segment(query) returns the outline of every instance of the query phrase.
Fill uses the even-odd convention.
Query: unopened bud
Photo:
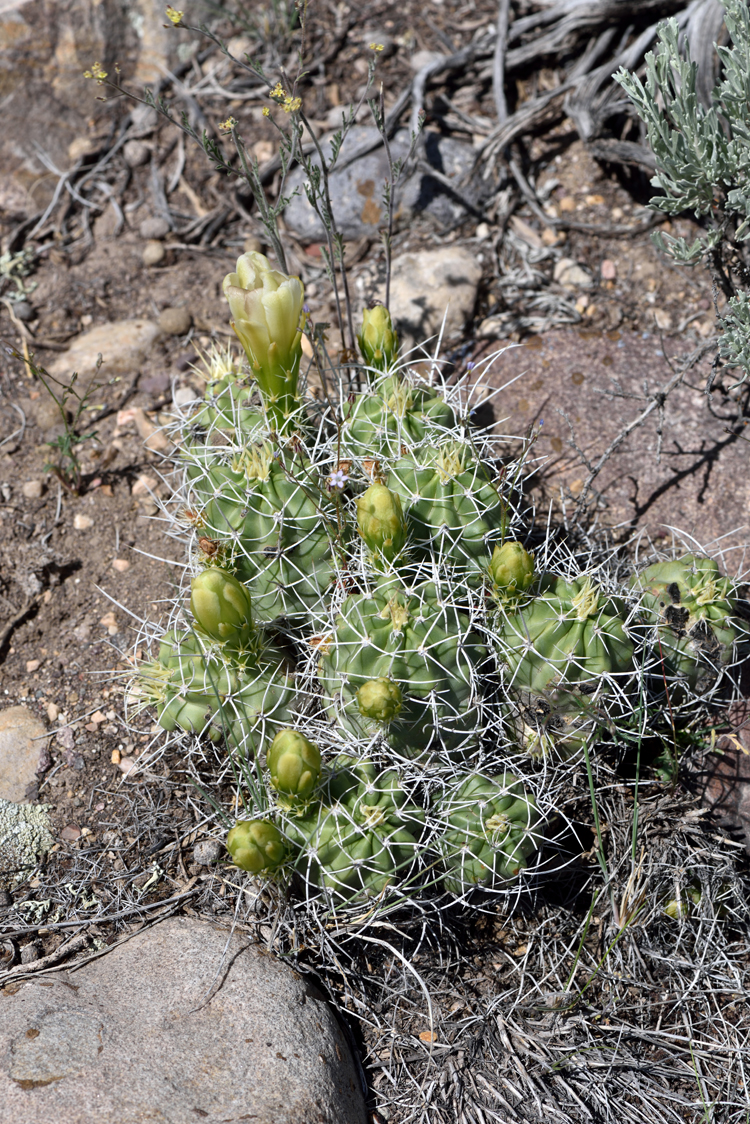
[[[360,533],[367,546],[374,555],[380,555],[387,561],[392,562],[404,548],[407,538],[407,525],[403,514],[400,497],[381,484],[373,484],[357,500],[357,520]]]
[[[252,628],[250,595],[245,586],[232,575],[218,568],[208,568],[191,582],[191,609],[199,629],[216,641],[240,641],[247,637]]]
[[[288,729],[278,732],[267,752],[267,763],[271,776],[271,783],[279,793],[306,801],[312,795],[321,773],[321,757],[318,748],[302,734],[292,729]]]
[[[509,541],[501,546],[496,544],[488,569],[494,592],[502,598],[515,596],[528,590],[534,579],[534,555],[527,552],[519,542]]]
[[[287,854],[287,843],[276,826],[270,822],[261,820],[240,821],[228,832],[226,845],[233,861],[236,866],[253,874],[274,870],[284,862]]]
[[[402,693],[398,684],[384,677],[379,677],[366,682],[357,690],[357,703],[360,712],[364,717],[386,723],[396,718],[402,707]]]
[[[384,306],[377,305],[374,309],[364,309],[362,326],[358,338],[360,350],[367,365],[384,372],[388,370],[394,361],[398,350],[398,338],[388,311]]]

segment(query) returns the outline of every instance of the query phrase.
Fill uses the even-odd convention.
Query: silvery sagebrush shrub
[[[315,166],[298,145],[307,123],[295,90],[269,83],[269,96],[288,116],[290,127],[279,131],[283,169],[295,153],[308,174],[307,195],[327,227],[329,272],[346,347],[331,357],[324,330],[309,319],[302,280],[288,274],[277,222],[284,200],[271,207],[232,118],[225,122],[279,265],[257,252],[244,253],[223,283],[232,325],[244,354],[215,347],[202,357],[206,386],[204,399],[180,410],[172,429],[182,473],[174,531],[188,540],[191,613],[176,597],[166,631],[150,629],[156,657],[142,662],[129,695],[131,706],[155,708],[159,725],[178,741],[186,758],[218,763],[209,799],[230,828],[226,845],[235,866],[284,886],[305,908],[367,911],[368,916],[422,896],[444,903],[518,891],[532,873],[561,816],[561,792],[601,741],[629,741],[664,718],[664,693],[690,715],[723,692],[745,632],[735,618],[737,583],[719,576],[715,561],[697,556],[656,558],[628,584],[612,554],[577,556],[548,533],[530,551],[531,513],[522,509],[523,481],[538,433],[518,439],[516,457],[471,419],[485,368],[447,371],[438,346],[403,354],[386,304],[364,309],[357,328],[327,184],[350,120]],[[660,597],[676,583],[688,615],[662,612]],[[652,61],[648,100],[668,78],[669,66]],[[218,168],[230,172],[217,145],[204,136],[201,143]],[[383,192],[391,219],[399,169],[395,167]],[[662,32],[662,52],[676,50],[669,28]],[[702,208],[708,196],[696,188],[691,198]],[[656,121],[653,136],[674,142]],[[376,123],[382,127],[382,105],[372,102]]]
[[[709,265],[714,283],[727,299],[725,313],[717,320],[723,334],[719,338],[719,355],[727,367],[741,369],[740,384],[750,375],[750,298],[747,291],[750,274],[750,10],[744,0],[725,0],[725,23],[731,41],[729,46],[715,46],[723,70],[708,107],[700,102],[696,89],[697,66],[681,43],[678,23],[673,17],[659,26],[657,50],[646,55],[645,81],[622,68],[614,76],[628,95],[644,125],[656,160],[656,172],[650,183],[664,194],[653,196],[649,205],[671,216],[691,211],[706,230],[689,245],[686,239],[658,232],[651,236],[657,247],[678,262],[691,266],[703,260]]]

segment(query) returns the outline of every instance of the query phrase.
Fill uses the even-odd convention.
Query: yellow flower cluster
[[[166,13],[167,17],[175,26],[179,25],[184,15],[184,11],[181,10],[177,10],[170,5],[166,6]]]
[[[281,105],[286,113],[290,113],[298,111],[301,107],[302,101],[300,97],[294,97],[287,93],[279,81],[275,87],[270,90],[268,96]],[[269,112],[266,106],[263,111],[263,116],[268,116]]]
[[[384,46],[385,45],[373,42],[369,44],[369,49],[378,53],[384,51]]]
[[[219,128],[224,131],[230,132],[237,127],[238,123],[236,119],[232,115],[223,122],[219,123]]]
[[[84,77],[88,79],[95,79],[100,86],[107,77],[107,72],[104,70],[99,62],[95,62],[92,66],[91,69],[84,72]]]

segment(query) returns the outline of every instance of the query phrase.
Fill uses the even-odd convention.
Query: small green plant
[[[719,339],[719,353],[726,367],[742,369],[740,384],[750,375],[750,144],[750,10],[742,0],[725,0],[725,21],[732,45],[715,47],[724,71],[707,108],[701,104],[696,90],[697,64],[681,52],[679,23],[673,17],[659,26],[657,51],[646,54],[646,82],[622,68],[614,76],[630,98],[647,131],[648,140],[656,160],[656,173],[650,182],[663,193],[652,198],[650,206],[673,216],[691,210],[706,230],[689,245],[687,240],[658,232],[651,236],[658,248],[680,263],[692,265],[705,260],[710,269],[716,291],[720,289],[728,301],[724,316],[717,321],[724,334]]]
[[[97,429],[80,432],[86,428],[82,423],[91,397],[101,386],[94,379],[82,393],[78,389],[78,374],[74,372],[68,382],[62,382],[47,372],[45,368],[36,364],[31,356],[21,354],[15,349],[10,349],[13,357],[24,363],[29,373],[42,384],[57,408],[63,430],[54,440],[47,442],[49,448],[58,451],[57,461],[45,463],[45,470],[53,472],[65,489],[75,495],[79,495],[83,482],[83,470],[78,454],[80,447],[97,436]],[[102,356],[97,357],[96,372],[101,368]]]

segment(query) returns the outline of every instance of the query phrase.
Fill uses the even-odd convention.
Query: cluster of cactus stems
[[[603,571],[556,564],[548,543],[532,553],[524,544],[524,522],[515,504],[526,451],[515,461],[499,458],[489,433],[472,426],[470,398],[477,374],[443,382],[437,359],[426,377],[398,358],[398,341],[386,308],[365,310],[359,336],[360,364],[331,365],[317,334],[311,364],[337,392],[329,398],[307,392],[301,370],[306,316],[302,283],[275,270],[261,253],[242,255],[223,285],[246,363],[226,351],[209,355],[207,393],[177,423],[184,474],[184,516],[192,531],[190,616],[177,609],[155,659],[141,665],[131,698],[156,709],[160,726],[213,740],[222,747],[239,783],[227,848],[235,865],[340,909],[346,903],[397,901],[428,891],[463,900],[477,888],[502,892],[517,883],[542,850],[556,804],[550,776],[559,764],[592,752],[600,740],[638,731],[646,698],[653,714],[689,715],[718,690],[747,633],[737,613],[737,589],[710,558],[694,555],[648,565],[623,586]]]

